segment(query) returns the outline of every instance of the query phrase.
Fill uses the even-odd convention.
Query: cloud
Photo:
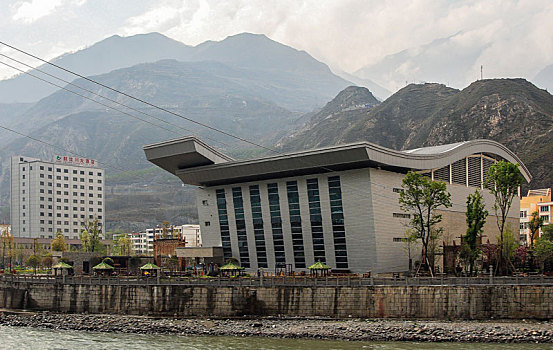
[[[74,6],[82,6],[88,1],[86,0],[33,0],[31,1],[19,1],[12,5],[12,9],[14,13],[12,18],[15,22],[20,21],[29,24],[53,13],[58,9],[65,5]]]
[[[300,0],[265,1],[245,0],[223,1],[195,0],[158,0],[155,5],[140,15],[129,18],[120,30],[124,34],[133,34],[149,31],[159,31],[185,43],[194,45],[207,40],[220,40],[230,35],[242,32],[263,33],[275,40],[306,51],[335,68],[351,72],[365,65],[377,62],[387,55],[429,43],[438,38],[442,38],[461,32],[466,34],[457,38],[458,48],[472,50],[484,46],[483,42],[495,44],[486,50],[487,55],[499,55],[501,70],[524,63],[521,47],[531,46],[549,59],[553,54],[551,35],[551,2],[547,0],[524,1],[510,0],[480,0],[452,1],[416,0],[412,1],[348,0],[337,1]],[[515,59],[500,53],[501,49],[515,53]],[[543,59],[533,58],[536,65],[542,64]],[[525,41],[535,41],[532,45]]]
[[[337,70],[352,72],[364,66],[378,63],[386,56],[410,49],[414,52],[437,39],[451,37],[448,43],[428,51],[432,58],[442,58],[447,64],[447,57],[466,57],[468,52],[473,60],[467,68],[467,80],[478,76],[480,64],[484,64],[484,76],[519,75],[530,77],[545,66],[553,62],[553,2],[549,0],[475,0],[453,1],[418,0],[403,1],[367,0],[282,0],[276,1],[254,0],[132,0],[124,1],[102,0],[10,0],[13,4],[7,14],[0,13],[0,31],[26,46],[29,40],[41,41],[75,49],[91,44],[113,34],[131,35],[156,31],[190,45],[195,45],[208,40],[221,40],[228,36],[243,32],[262,33],[274,40],[307,52]],[[399,84],[404,84],[406,80],[427,80],[419,74],[425,71],[412,59],[395,66],[407,77],[394,79]],[[51,51],[46,43],[32,51],[45,55]],[[456,69],[455,61],[451,61],[450,70]]]
[[[11,18],[15,21],[21,21],[26,23],[30,23],[34,22],[39,19],[52,13],[55,9],[59,7],[63,4],[63,0],[33,0],[30,2],[22,2],[16,3],[13,7],[15,13]]]

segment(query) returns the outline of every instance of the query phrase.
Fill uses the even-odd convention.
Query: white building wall
[[[75,166],[60,163],[44,162],[33,158],[16,156],[11,158],[11,221],[14,226],[14,236],[20,237],[53,238],[59,229],[66,238],[77,238],[83,222],[97,217],[101,226],[105,228],[105,221],[104,170],[95,167]]]
[[[225,190],[233,256],[239,257],[232,193],[232,188],[241,186],[243,198],[251,269],[257,269],[257,255],[253,230],[251,207],[249,192],[249,185],[259,185],[264,225],[265,240],[269,269],[275,269],[274,249],[268,198],[267,184],[278,183],[283,236],[284,235],[286,264],[291,264],[294,268],[294,251],[292,238],[286,181],[297,181],[298,185],[304,250],[306,267],[316,262],[314,256],[306,179],[318,178],[321,212],[323,223],[323,231],[325,242],[325,254],[326,262],[331,266],[335,266],[334,238],[333,234],[328,186],[328,177],[339,175],[341,180],[342,202],[344,211],[346,230],[346,241],[348,253],[348,262],[351,270],[367,270],[367,266],[371,266],[376,263],[374,230],[372,228],[373,219],[369,210],[371,206],[369,174],[367,169],[362,169],[328,174],[323,174],[239,184],[208,188],[199,188],[197,192],[198,213],[202,232],[202,237],[206,246],[221,246],[221,240],[215,191],[219,189]],[[360,196],[358,191],[366,191],[366,194]],[[208,221],[210,226],[205,226]]]
[[[405,243],[401,242],[410,219],[394,216],[394,214],[405,214],[398,205],[399,193],[393,189],[401,189],[403,174],[371,168],[346,171],[247,183],[197,189],[199,219],[205,246],[221,246],[221,241],[215,192],[218,188],[225,190],[233,256],[239,258],[232,194],[232,187],[242,187],[251,271],[257,269],[257,260],[249,194],[249,185],[259,185],[260,191],[269,269],[275,269],[274,252],[267,189],[268,183],[278,183],[283,232],[285,244],[286,263],[294,266],[294,256],[286,185],[287,181],[296,180],[298,184],[304,248],[307,266],[315,263],[306,183],[306,179],[318,178],[325,245],[326,263],[333,268],[336,266],[329,194],[328,189],[328,176],[340,176],[346,236],[349,270],[359,273],[371,271],[378,273],[407,271],[409,262]],[[467,230],[464,221],[467,195],[474,193],[475,188],[449,183],[447,187],[452,196],[453,207],[441,210],[444,217],[443,225],[445,229],[444,234],[440,240],[450,244],[454,238],[458,245],[459,237]],[[490,214],[486,224],[484,241],[497,242],[497,232],[496,219],[493,209],[494,197],[487,191],[483,191],[486,207]],[[519,213],[518,198],[515,198],[509,216],[510,222],[517,222]],[[413,262],[420,259],[420,245],[411,248]]]

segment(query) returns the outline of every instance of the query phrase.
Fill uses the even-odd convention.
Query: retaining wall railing
[[[192,278],[180,277],[176,278],[154,277],[108,277],[86,276],[58,276],[36,275],[17,275],[5,274],[0,276],[0,283],[64,284],[69,285],[99,285],[114,286],[118,285],[137,286],[151,285],[156,286],[172,285],[193,286],[236,287],[356,287],[385,285],[383,286],[462,286],[485,285],[553,285],[553,277],[546,276],[482,277],[411,277],[387,278],[371,277],[367,278],[345,277],[321,277],[317,278],[296,276],[290,277],[243,277],[230,278],[226,277],[204,278]]]

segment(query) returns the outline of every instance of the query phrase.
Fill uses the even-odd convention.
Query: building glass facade
[[[306,268],[305,257],[305,253],[303,237],[301,217],[298,186],[296,181],[286,181],[291,230],[292,242],[294,257],[294,264],[295,268]]]
[[[232,257],[232,253],[230,233],[229,223],[228,218],[227,207],[224,189],[217,189],[216,192],[217,205],[219,221],[222,245],[223,249],[223,254],[225,261]]]
[[[275,258],[275,266],[281,267],[286,263],[284,239],[282,227],[282,223],[280,205],[280,201],[278,187],[278,183],[272,183],[267,185],[270,215],[271,219],[271,225],[273,241],[274,252]]]
[[[258,267],[263,268],[268,268],[267,254],[265,242],[264,230],[264,226],[262,214],[261,200],[260,193],[258,185],[249,186],[252,217],[256,250],[257,257]]]
[[[239,254],[241,266],[245,268],[250,268],[250,263],[248,246],[245,219],[243,201],[242,191],[240,187],[233,187],[232,191],[236,228],[236,238],[237,236]]]
[[[339,176],[333,176],[328,178],[331,214],[333,233],[336,262],[336,268],[348,269],[348,261],[346,241],[345,227],[342,200],[341,185]]]
[[[314,178],[315,179],[307,179],[307,189],[309,208],[312,235],[314,258],[317,261],[326,262],[323,228],[321,209],[319,188],[318,179]]]

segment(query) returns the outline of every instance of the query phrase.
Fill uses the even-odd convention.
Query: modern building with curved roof
[[[362,142],[245,160],[234,160],[193,136],[143,146],[148,160],[178,177],[186,184],[198,186],[197,202],[203,242],[205,246],[222,246],[225,258],[237,257],[243,267],[250,270],[287,268],[298,271],[305,271],[306,267],[318,261],[324,262],[335,270],[354,272],[399,272],[408,270],[409,260],[404,241],[404,235],[411,215],[400,210],[398,202],[403,176],[410,171],[420,172],[436,180],[445,182],[452,197],[453,207],[442,210],[444,234],[442,240],[448,243],[457,242],[466,231],[465,216],[466,197],[477,189],[481,189],[490,215],[484,229],[484,238],[494,243],[497,230],[493,208],[493,197],[484,187],[487,171],[496,161],[503,160],[519,164],[521,172],[527,181],[531,181],[531,174],[514,153],[499,143],[489,140],[476,140],[404,151],[397,151],[366,142]],[[519,211],[516,198],[507,219],[517,227]]]

